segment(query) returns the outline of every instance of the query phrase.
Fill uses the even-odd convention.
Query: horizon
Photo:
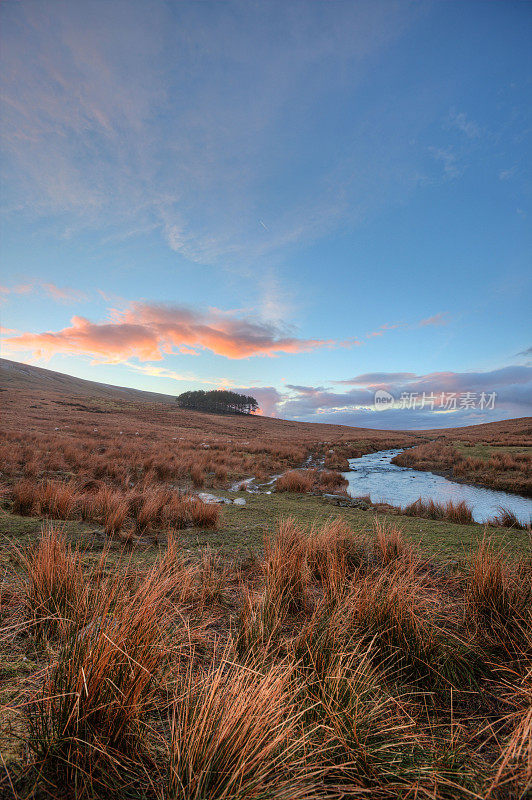
[[[405,429],[405,431],[395,428],[372,428],[366,425],[354,426],[342,426],[341,423],[324,423],[317,421],[306,422],[310,425],[329,424],[337,424],[342,427],[359,427],[365,430],[383,431],[393,433],[409,432],[410,431],[422,433],[432,429],[417,428]],[[0,362],[5,362],[19,366],[40,369],[44,369],[49,372],[53,372],[61,377],[70,378],[74,378],[74,380],[91,380],[77,377],[70,374],[57,372],[53,370],[24,362],[20,362],[12,361],[8,359],[0,358]],[[131,386],[126,386],[109,383],[101,383],[101,385],[108,389],[129,390],[143,392],[160,396],[161,393],[147,391]],[[251,412],[245,415],[268,419],[284,419],[279,417],[269,417],[259,408],[259,412]],[[499,421],[507,421],[510,422],[525,419],[532,419],[531,417],[517,417]],[[460,428],[470,427],[466,421],[456,426]],[[432,430],[449,430],[449,426],[436,427]],[[163,396],[176,400],[177,396],[172,394]],[[292,422],[299,422],[295,420],[285,420]],[[491,421],[494,425],[498,421]],[[217,413],[215,412],[201,412],[204,413]],[[479,423],[482,424],[491,424],[489,423]]]
[[[530,345],[530,141],[532,4],[517,2],[427,2],[290,3],[93,1],[80,4],[20,2],[2,4],[2,261],[0,350],[6,359],[105,384],[175,396],[191,389],[227,388],[256,397],[265,416],[387,430],[451,428],[532,416],[532,349]]]

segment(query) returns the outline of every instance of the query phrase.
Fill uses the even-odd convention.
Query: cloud
[[[394,330],[413,330],[420,327],[426,327],[433,326],[437,327],[447,325],[450,320],[448,312],[439,312],[434,315],[414,323],[401,322],[387,323],[383,324],[376,330],[366,334],[366,338],[369,339],[382,336],[387,332]],[[357,344],[362,344],[357,340],[350,340]]]
[[[149,364],[144,365],[127,362],[124,364],[129,368],[146,375],[153,377],[167,378],[178,381],[200,381],[205,383],[204,379],[200,379],[197,377],[189,374],[185,375],[168,368]]]
[[[27,283],[25,284],[18,284],[11,287],[8,287],[4,285],[0,285],[0,296],[4,298],[11,294],[26,294],[31,292],[34,288],[34,283]]]
[[[55,354],[85,355],[100,363],[118,363],[133,357],[143,361],[161,360],[164,354],[176,352],[195,355],[203,349],[235,360],[255,356],[275,356],[281,353],[300,353],[335,344],[332,340],[300,339],[274,323],[256,321],[215,310],[204,312],[184,307],[135,302],[123,311],[113,311],[109,321],[95,323],[81,316],[73,316],[70,326],[54,332],[33,333],[27,332],[4,340],[10,348],[29,351],[36,355],[49,357]]]
[[[9,287],[5,286],[0,286],[0,297],[6,298],[9,295],[15,295],[26,294],[34,292],[40,292],[57,302],[66,303],[72,303],[81,302],[87,299],[87,293],[70,287],[60,287],[51,282],[38,279],[31,279],[30,281]]]
[[[47,295],[58,302],[70,303],[81,302],[87,299],[87,295],[85,292],[69,287],[60,287],[50,282],[40,282],[40,286]]]
[[[205,4],[136,0],[86,0],[82,3],[8,3],[3,18],[5,32],[2,52],[4,172],[4,210],[13,214],[42,218],[67,237],[89,229],[120,240],[149,231],[158,233],[172,250],[197,263],[222,262],[229,269],[243,269],[283,247],[315,239],[343,224],[359,224],[367,214],[391,202],[401,202],[419,183],[420,160],[407,144],[424,122],[408,125],[401,112],[393,118],[393,142],[372,109],[358,114],[341,146],[326,134],[329,123],[321,109],[330,102],[330,85],[354,98],[380,56],[426,12],[415,3],[342,3],[326,6],[296,2],[267,4],[238,2]],[[320,153],[316,154],[315,137],[320,139]]]
[[[440,312],[430,317],[419,321],[419,327],[434,326],[440,326],[447,325],[449,321],[449,316],[447,312]]]
[[[417,377],[415,373],[401,372],[390,373],[381,372],[377,373],[366,373],[355,377],[351,379],[335,381],[333,382],[340,384],[378,386],[384,384],[388,385],[394,382],[412,379]]]
[[[526,356],[532,356],[532,346],[518,353],[518,354],[516,355],[528,357]]]
[[[239,391],[256,398],[258,402],[263,415],[271,417],[280,417],[278,409],[279,404],[282,400],[282,396],[275,387],[264,387],[250,386],[248,387],[235,387],[235,391]]]
[[[274,399],[272,411],[276,416],[301,421],[324,422],[382,429],[425,429],[466,425],[528,415],[532,413],[532,367],[511,366],[485,372],[439,372],[422,375],[405,372],[383,372],[362,374],[347,380],[333,382],[354,386],[346,392],[336,392],[322,387],[290,385]],[[383,412],[375,409],[374,397],[376,388],[386,388],[395,398],[395,404]],[[456,396],[456,410],[444,408],[449,395]],[[487,407],[486,399],[495,392],[494,408]],[[484,408],[479,401],[483,392],[485,396]],[[466,402],[466,398],[474,402],[470,408]],[[401,403],[403,393],[409,401]],[[446,395],[442,406],[441,393]],[[435,399],[433,404],[429,401],[432,394]]]
[[[508,169],[502,170],[499,173],[499,179],[502,181],[510,180],[513,176],[514,177],[517,171],[517,166],[513,166],[513,167]]]
[[[467,138],[472,139],[480,137],[481,133],[480,127],[472,120],[470,120],[464,112],[457,112],[453,109],[449,116],[450,125],[465,134]]]
[[[445,177],[449,179],[454,179],[460,177],[462,173],[462,169],[458,164],[458,159],[452,147],[443,148],[431,147],[428,149],[436,160],[442,162]]]

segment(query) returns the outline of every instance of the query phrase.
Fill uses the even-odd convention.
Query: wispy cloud
[[[371,338],[383,336],[387,332],[398,330],[414,330],[417,328],[423,328],[432,326],[437,327],[443,326],[449,324],[450,320],[450,315],[446,312],[439,312],[429,317],[416,322],[398,322],[384,323],[377,329],[366,334],[366,338],[371,339]]]
[[[449,324],[450,318],[448,312],[440,312],[426,319],[422,319],[419,323],[419,327],[436,326],[443,326]]]
[[[344,223],[358,223],[371,209],[403,198],[417,183],[419,170],[405,139],[390,141],[374,118],[363,118],[349,131],[351,146],[338,153],[335,143],[322,136],[323,153],[316,159],[314,135],[319,134],[320,108],[341,75],[349,76],[350,91],[355,91],[376,58],[424,12],[415,4],[365,2],[327,6],[299,3],[266,5],[237,2],[210,5],[137,0],[117,0],[103,5],[98,0],[54,5],[10,3],[4,10],[4,40],[2,68],[4,99],[2,127],[6,155],[4,209],[19,214],[47,217],[65,237],[87,228],[100,230],[102,237],[124,237],[157,230],[171,249],[200,264],[222,261],[229,268],[241,268],[284,247],[315,239]],[[304,136],[292,137],[296,119],[302,132],[313,108],[317,127],[307,142]],[[272,189],[278,202],[271,203]]]
[[[444,173],[446,178],[451,179],[455,179],[461,176],[463,171],[461,166],[459,165],[458,158],[453,148],[450,146],[448,147],[430,147],[429,150],[434,158],[443,164]]]
[[[505,181],[509,180],[516,175],[517,171],[517,167],[513,165],[513,167],[508,169],[502,170],[499,173],[499,178],[501,181]]]
[[[467,138],[472,139],[478,138],[481,134],[481,130],[478,124],[467,116],[465,112],[458,112],[454,109],[450,111],[449,120],[449,124],[464,134]]]
[[[34,292],[41,293],[57,302],[70,304],[81,302],[87,299],[88,295],[84,292],[70,287],[60,287],[51,282],[38,279],[32,279],[24,283],[21,283],[10,286],[0,285],[0,298],[6,299],[10,295],[19,295],[28,294]]]

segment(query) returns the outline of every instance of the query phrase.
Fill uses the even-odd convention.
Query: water
[[[532,516],[532,500],[513,494],[452,482],[441,476],[391,464],[391,459],[402,451],[398,449],[377,452],[349,460],[351,471],[343,474],[349,483],[347,490],[350,495],[354,497],[369,495],[373,502],[383,502],[403,507],[413,502],[419,498],[444,503],[450,500],[456,502],[465,501],[472,510],[475,521],[486,522],[497,514],[501,506],[512,510],[521,522],[528,524]]]

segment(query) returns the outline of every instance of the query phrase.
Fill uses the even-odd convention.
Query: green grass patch
[[[532,454],[532,447],[522,446],[491,445],[479,444],[471,444],[463,442],[452,442],[453,445],[462,457],[469,457],[480,458],[487,461],[493,456],[505,453],[512,455],[528,455]]]
[[[468,558],[470,549],[487,533],[496,546],[514,557],[532,553],[530,535],[527,531],[499,528],[478,524],[461,524],[396,515],[332,506],[320,497],[285,493],[267,495],[259,494],[219,492],[220,496],[245,498],[246,506],[226,505],[223,509],[223,518],[218,531],[193,528],[177,531],[175,535],[183,550],[183,555],[192,557],[206,547],[211,547],[228,559],[244,557],[250,551],[261,555],[265,536],[275,529],[280,519],[292,517],[303,526],[319,525],[329,518],[341,517],[356,532],[371,533],[375,516],[398,526],[407,540],[420,547],[434,559],[455,561]],[[125,544],[118,539],[109,542],[99,526],[75,521],[59,522],[68,541],[84,551],[87,564],[107,546],[117,554],[123,550]],[[4,511],[0,517],[0,562],[10,557],[13,542],[22,547],[37,538],[45,519],[21,517]],[[133,563],[151,565],[166,537],[161,532],[157,540],[142,537],[133,547],[129,556]]]

